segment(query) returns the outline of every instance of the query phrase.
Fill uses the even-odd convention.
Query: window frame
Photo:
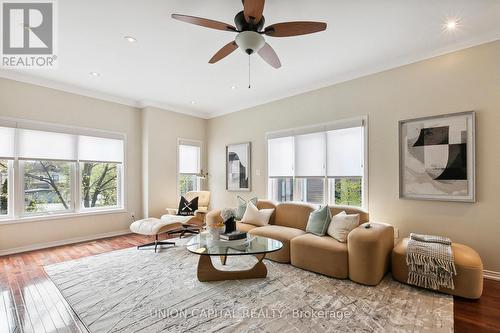
[[[180,179],[181,175],[196,176],[196,189],[193,191],[202,191],[201,180],[198,176],[198,174],[192,173],[180,173],[180,146],[183,145],[190,146],[194,146],[199,148],[199,165],[198,167],[201,173],[203,162],[203,142],[200,140],[177,138],[176,161],[176,191],[178,199],[181,195],[180,186]]]
[[[369,131],[368,115],[340,120],[326,123],[307,126],[276,131],[266,133],[266,175],[267,181],[266,192],[266,196],[270,201],[275,199],[271,197],[270,184],[270,180],[280,178],[292,178],[293,194],[293,201],[306,202],[297,200],[300,198],[299,190],[300,186],[297,180],[311,178],[323,178],[323,203],[320,205],[329,205],[330,197],[336,195],[329,192],[329,179],[341,178],[337,177],[328,176],[326,172],[327,167],[325,163],[325,175],[313,177],[299,177],[295,175],[295,165],[294,167],[294,175],[291,177],[269,177],[269,139],[292,136],[293,137],[306,133],[325,132],[325,133],[333,128],[338,127],[338,129],[345,128],[360,127],[346,124],[357,123],[361,124],[363,136],[362,140],[363,160],[363,172],[361,184],[362,184],[361,197],[361,207],[353,206],[352,207],[368,210],[369,208],[368,188],[369,164],[369,140]],[[293,150],[294,157],[293,158],[295,164],[295,147]],[[326,142],[325,150],[326,155],[328,145]]]
[[[78,181],[76,182],[76,186],[77,196],[80,208],[79,211],[84,213],[91,212],[98,212],[122,209],[124,205],[123,196],[124,189],[123,188],[123,173],[124,167],[123,163],[109,162],[93,162],[96,163],[109,163],[116,164],[118,168],[117,171],[117,206],[95,207],[85,207],[82,203],[82,174],[83,176],[81,164],[89,161],[78,161],[76,166],[77,172]]]
[[[42,216],[51,216],[63,214],[74,214],[77,210],[77,206],[75,200],[75,172],[76,172],[74,162],[72,161],[43,160],[37,159],[30,159],[28,160],[20,159],[18,163],[19,165],[20,186],[21,190],[18,197],[20,206],[19,207],[19,211],[21,212],[19,216],[21,218],[26,218]],[[25,168],[24,166],[26,162],[38,162],[40,161],[61,162],[65,162],[70,164],[71,169],[70,174],[70,186],[71,204],[68,210],[61,210],[45,212],[37,212],[31,213],[26,211],[25,202],[26,195],[24,190],[25,186]]]
[[[0,221],[10,219],[12,219],[14,215],[14,190],[15,186],[14,179],[14,170],[13,163],[14,165],[14,160],[9,158],[6,158],[1,160],[7,161],[7,183],[8,181],[7,187],[8,185],[7,192],[7,214],[3,215],[0,215]],[[1,182],[0,186],[2,186]]]
[[[125,176],[127,172],[127,137],[126,133],[108,131],[68,126],[50,123],[0,117],[0,126],[12,128],[16,129],[14,143],[14,158],[6,158],[9,162],[9,188],[8,215],[0,215],[0,225],[32,222],[66,218],[84,217],[93,215],[110,214],[127,212],[127,196]],[[61,133],[74,135],[91,136],[102,138],[116,139],[123,141],[123,160],[121,163],[113,162],[121,165],[120,169],[118,187],[118,205],[113,207],[84,208],[81,202],[80,184],[81,176],[80,163],[85,161],[80,161],[78,157],[73,161],[66,161],[72,163],[71,172],[71,189],[72,209],[59,211],[34,213],[28,213],[24,212],[24,202],[25,198],[24,189],[24,170],[23,161],[38,161],[44,159],[39,159],[19,158],[18,147],[19,138],[17,129],[22,129]],[[78,140],[75,140],[75,145],[74,149],[78,152]]]

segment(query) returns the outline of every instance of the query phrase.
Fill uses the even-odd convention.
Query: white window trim
[[[199,147],[200,151],[199,161],[200,165],[200,170],[204,169],[203,168],[203,141],[199,140],[180,138],[177,139],[176,154],[176,191],[178,199],[181,195],[179,185],[181,172],[180,174],[179,169],[180,164],[179,157],[179,149],[180,145],[190,145],[194,146]],[[203,191],[201,184],[201,179],[197,177],[197,191]],[[197,175],[195,174],[182,174],[185,175]]]
[[[2,159],[7,161],[7,185],[8,183],[7,194],[8,198],[7,205],[7,214],[5,215],[0,215],[0,221],[11,219],[14,215],[14,203],[12,199],[13,199],[14,189],[14,166],[13,168],[14,160],[12,159]],[[0,186],[2,186],[1,182]]]
[[[266,159],[266,178],[268,183],[266,187],[266,197],[271,201],[270,194],[269,181],[270,177],[268,175],[269,164],[268,155],[268,139],[290,136],[294,137],[297,135],[318,132],[327,131],[331,129],[335,129],[355,127],[356,123],[361,124],[363,128],[363,145],[364,159],[363,170],[362,193],[362,207],[357,207],[365,210],[369,210],[369,182],[368,178],[369,174],[369,127],[368,116],[365,115],[360,117],[356,117],[318,124],[299,127],[282,130],[274,131],[266,133],[266,149],[265,153]],[[324,178],[324,205],[328,204],[329,199],[328,188],[328,179],[333,177],[324,176],[314,177],[295,177],[295,169],[292,178],[293,184],[293,199],[295,202],[298,188],[296,179],[305,178]],[[327,149],[327,143],[324,148]],[[271,177],[274,178],[282,178],[280,177]],[[285,178],[291,178],[289,177],[282,177]],[[295,149],[293,153],[295,154]]]
[[[123,187],[124,185],[123,180],[124,166],[122,162],[121,167],[117,175],[118,179],[117,180],[118,188],[119,190],[117,194],[117,206],[97,207],[86,208],[82,204],[81,182],[82,176],[81,164],[86,162],[79,161],[76,166],[76,173],[78,177],[78,181],[76,181],[77,199],[79,203],[79,213],[99,212],[113,210],[120,210],[124,206],[123,197],[124,190]],[[111,164],[119,164],[121,163],[108,162]],[[97,162],[100,163],[107,163],[105,162]]]
[[[69,218],[97,215],[121,213],[127,212],[128,200],[125,180],[127,172],[127,149],[128,145],[126,133],[55,124],[51,123],[27,120],[8,117],[0,117],[0,126],[15,128],[45,131],[79,135],[95,136],[98,137],[123,140],[123,161],[121,164],[119,202],[120,206],[96,208],[85,208],[81,207],[80,178],[80,163],[79,159],[70,162],[75,164],[72,170],[72,183],[71,187],[73,198],[72,210],[45,213],[27,214],[24,211],[24,178],[22,170],[22,159],[18,159],[18,135],[15,131],[14,154],[14,159],[10,159],[9,180],[9,188],[8,215],[0,216],[0,225],[7,224],[11,224]],[[74,145],[78,145],[77,139]]]

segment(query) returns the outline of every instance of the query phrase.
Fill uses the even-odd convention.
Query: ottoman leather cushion
[[[453,279],[455,287],[453,290],[445,288],[440,289],[441,292],[466,298],[475,299],[481,297],[483,286],[483,266],[482,261],[478,253],[470,247],[457,243],[452,243],[452,247],[457,274]],[[392,274],[395,279],[406,284],[408,275],[408,268],[406,262],[406,250],[409,238],[405,238],[394,247],[392,254]]]
[[[130,230],[135,233],[145,235],[155,235],[179,228],[182,228],[182,223],[174,220],[170,221],[163,221],[159,219],[155,218],[148,218],[133,222],[130,226]]]

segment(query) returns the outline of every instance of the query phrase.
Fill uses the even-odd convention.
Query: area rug
[[[46,272],[90,332],[328,332],[453,332],[453,297],[405,285],[394,281],[389,275],[376,287],[362,286],[351,281],[331,278],[287,265],[265,260],[268,270],[267,278],[261,279],[209,282],[198,282],[196,275],[198,255],[189,253],[184,245],[186,241],[177,239],[177,247],[165,249],[158,253],[148,250],[126,249],[57,264],[44,267]],[[255,261],[252,256],[239,257],[229,257],[226,269],[240,269],[251,266]],[[214,256],[214,264],[220,259]]]

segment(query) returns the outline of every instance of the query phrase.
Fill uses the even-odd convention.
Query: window
[[[269,178],[268,191],[270,199],[276,201],[280,202],[293,201],[293,178]]]
[[[366,207],[366,182],[367,174],[365,166],[365,123],[364,118],[284,131],[268,135],[268,199],[281,202],[293,200],[318,204],[344,205],[362,207]]]
[[[18,218],[109,209],[118,209],[123,207],[123,184],[124,140],[120,139],[88,136],[66,133],[18,128],[25,123],[18,123],[13,127],[0,127],[0,218]],[[14,178],[10,170],[16,175],[16,186],[11,186]],[[74,132],[73,128],[67,132]]]
[[[200,143],[192,141],[179,140],[178,151],[178,184],[179,194],[183,196],[190,191],[200,191],[200,182],[199,175],[201,171],[201,147]]]
[[[80,173],[80,206],[84,211],[93,210],[98,210],[122,207],[122,173],[124,156],[123,155],[123,140],[86,136],[79,136],[78,141],[78,153]]]
[[[11,161],[14,157],[14,148],[15,134],[14,129],[5,127],[0,127],[0,218],[11,216],[11,206],[12,202],[10,193],[12,188],[11,183]]]
[[[8,182],[9,174],[8,169],[9,171],[8,160],[0,160],[0,216],[4,216],[9,214],[9,186]]]
[[[362,207],[362,177],[353,177],[347,178],[328,178],[329,204],[334,205],[338,205],[353,206]]]
[[[74,163],[57,161],[47,161],[23,161],[24,189],[24,211],[27,215],[39,213],[49,213],[67,211],[73,211],[72,184],[72,179]]]
[[[325,200],[324,199],[324,178],[296,178],[296,182],[297,194],[294,200],[299,201],[312,203],[317,204],[323,204]]]
[[[81,206],[85,209],[100,208],[98,209],[107,208],[119,207],[120,203],[121,165],[117,163],[89,162],[84,162],[80,164],[81,174]]]

